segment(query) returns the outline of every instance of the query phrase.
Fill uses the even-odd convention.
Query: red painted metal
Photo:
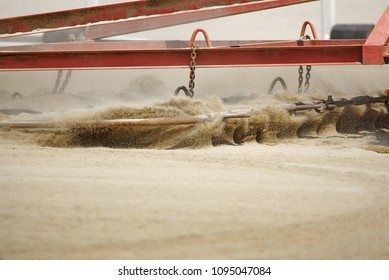
[[[87,41],[58,43],[52,44],[44,44],[28,45],[14,46],[0,47],[0,57],[2,52],[25,52],[48,51],[83,51],[92,50],[96,51],[103,50],[131,50],[164,49],[190,48],[192,42],[190,41],[175,40],[165,41],[152,40],[136,41],[105,41],[98,41],[100,42]],[[208,41],[198,40],[193,41],[201,48],[209,47],[209,43],[213,47],[237,47],[241,48],[272,47],[314,46],[363,46],[366,40],[360,39],[356,39],[354,40],[323,40],[285,41],[263,40],[211,40]]]
[[[246,13],[280,7],[308,2],[317,1],[317,0],[264,0],[260,1],[254,1],[247,3],[236,5],[228,5],[224,7],[212,7],[196,10],[183,11],[172,14],[162,14],[156,15],[150,18],[134,18],[114,23],[105,23],[93,25],[85,29],[84,34],[85,38],[89,40],[104,38],[119,35],[143,31],[172,26],[204,20],[229,16]]]
[[[389,47],[387,43],[389,36],[389,7],[388,7],[367,40],[318,40],[274,41],[228,42],[224,45],[219,42],[211,42],[204,30],[196,30],[189,42],[177,41],[105,42],[76,42],[57,44],[46,44],[34,46],[26,46],[6,48],[0,48],[0,70],[35,70],[58,69],[95,69],[188,67],[190,60],[191,49],[189,48],[195,40],[198,32],[203,32],[206,42],[199,42],[200,47],[197,51],[196,62],[196,67],[270,66],[293,65],[333,65],[356,64],[389,64]],[[267,5],[293,4],[291,2],[310,2],[293,0],[233,1],[201,0],[189,6],[190,1],[169,1],[161,2],[140,0],[125,3],[149,7],[144,11],[140,9],[139,14],[146,14],[157,9],[161,12],[165,11],[167,15],[159,15],[154,17],[167,20],[172,18],[171,10],[166,7],[176,8],[173,3],[177,3],[179,9],[194,9],[196,16],[208,11],[213,18],[221,15],[217,12],[223,13],[221,7],[211,7],[216,3],[224,3],[227,13],[247,12],[247,9],[258,9],[258,4]],[[311,22],[305,22],[300,34],[304,35],[306,27],[310,25],[315,39],[316,33]],[[155,21],[156,26],[161,27],[161,22]],[[199,5],[206,8],[197,11]],[[243,4],[231,5],[238,2]]]
[[[158,1],[134,0],[129,2],[72,10],[26,16],[4,19],[0,19],[0,33],[3,37],[19,36],[18,32],[23,32],[28,34],[52,30],[58,28],[75,28],[85,27],[85,39],[95,39],[148,30],[208,19],[221,17],[280,7],[297,4],[317,1],[319,0],[262,0],[258,1],[250,0],[170,0]],[[95,24],[104,21],[103,23]]]
[[[389,6],[388,6],[368,38],[363,48],[363,64],[384,64],[385,62],[384,58],[388,53],[387,47],[385,50],[385,46],[388,42],[389,38]]]
[[[212,47],[212,44],[206,31],[202,29],[196,29],[192,34],[192,35],[188,44],[188,47],[190,47],[194,44],[198,33],[202,33],[205,39],[207,47]]]
[[[247,48],[270,47],[284,47],[307,46],[362,46],[365,42],[365,40],[326,40],[286,41],[232,40],[210,40],[206,41],[200,40],[195,40],[192,37],[190,41],[173,40],[169,41],[157,41],[153,40],[135,41],[98,41],[100,42],[89,41],[57,43],[53,44],[45,44],[27,45],[0,47],[0,58],[1,56],[1,52],[25,52],[64,51],[86,51],[91,50],[95,51],[106,50],[135,50],[166,49],[171,49],[190,48],[193,42],[199,45],[200,48],[215,47],[232,47]]]
[[[317,33],[315,28],[313,24],[309,21],[305,21],[302,27],[300,34],[300,38],[304,37],[306,34],[306,27],[309,26],[311,30],[313,38],[314,40],[318,39]]]
[[[121,50],[45,51],[24,52],[10,51],[0,53],[0,70],[8,70],[71,69],[93,69],[116,68],[153,68],[176,67],[188,67],[190,60],[190,48],[175,48],[173,49],[153,49]],[[259,45],[247,47],[226,47],[202,48],[197,50],[196,67],[220,67],[253,66],[311,65],[362,64],[362,45],[342,46],[337,45],[321,46],[263,46]]]

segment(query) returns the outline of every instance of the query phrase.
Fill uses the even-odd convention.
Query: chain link
[[[310,85],[310,80],[311,76],[310,72],[312,68],[312,66],[307,64],[306,69],[307,72],[305,78],[306,80],[304,86],[304,90],[306,91],[309,89]],[[301,93],[302,91],[302,86],[304,78],[303,77],[303,66],[300,65],[299,68],[298,73],[299,71],[298,83],[299,81],[298,89],[298,93]],[[308,41],[311,40],[311,39],[309,35],[305,35],[300,37],[300,40],[304,41]],[[312,25],[311,28],[312,30]],[[314,36],[315,38],[315,35]]]
[[[197,55],[196,50],[198,49],[198,45],[197,44],[193,44],[192,46],[191,59],[190,65],[189,86],[189,90],[190,97],[192,97],[194,96],[195,80],[196,60]]]
[[[64,92],[66,87],[69,82],[69,80],[72,74],[72,70],[69,70],[66,75],[62,85],[61,88],[60,88],[58,93],[61,94]]]
[[[199,46],[198,45],[193,43],[191,47],[191,60],[189,65],[190,69],[189,80],[189,85],[187,89],[185,86],[181,86],[176,89],[174,93],[175,97],[176,96],[178,95],[180,91],[184,91],[185,95],[188,97],[193,98],[194,94],[195,82],[195,77],[196,63],[196,59],[197,55],[196,50],[197,50]]]
[[[310,66],[312,65],[309,65],[305,68],[307,69],[306,78],[305,87],[305,91],[307,91],[309,89],[310,85],[310,80],[311,76],[310,72],[312,67]]]
[[[301,93],[302,92],[303,76],[303,67],[301,66],[300,65],[298,71],[299,75],[298,80],[299,83],[298,88],[298,93]]]
[[[56,79],[55,86],[53,89],[52,94],[62,94],[65,90],[65,89],[69,82],[70,78],[72,74],[72,70],[69,70],[66,75],[65,78],[60,88],[61,78],[63,74],[63,70],[59,70],[57,73],[57,77]]]
[[[62,84],[60,88],[59,88],[61,80],[61,78],[63,74],[63,70],[59,70],[57,73],[57,78],[55,84],[55,86],[52,92],[52,94],[62,94],[65,90],[67,85],[68,85],[70,78],[72,74],[72,70],[68,70],[67,75],[66,73],[65,79]],[[67,35],[69,36],[68,37],[66,41],[69,42],[76,41],[76,34],[72,33]]]
[[[311,71],[312,67],[311,65],[307,65],[306,68],[307,72],[305,76],[306,82],[305,80],[304,89],[306,91],[308,91],[310,86]],[[302,91],[302,87],[304,79],[303,76],[303,66],[299,66],[299,70],[298,71],[299,75],[298,80],[298,93],[301,93]]]
[[[54,88],[53,89],[52,94],[56,94],[58,93],[58,89],[60,84],[62,74],[62,70],[60,70],[57,72],[57,76]]]

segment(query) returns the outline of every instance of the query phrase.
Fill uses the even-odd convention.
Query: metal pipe
[[[160,126],[181,125],[191,125],[219,119],[221,120],[249,118],[254,114],[261,113],[261,109],[254,109],[250,108],[204,115],[174,117],[160,118],[138,119],[115,119],[105,120],[83,121],[78,121],[69,123],[65,123],[50,121],[18,121],[14,122],[4,121],[0,121],[0,128],[7,129],[65,129],[79,126],[84,127],[90,126],[103,128],[116,127]],[[331,95],[325,100],[314,100],[281,105],[279,107],[291,113],[299,111],[310,110],[314,110],[319,113],[338,108],[353,105],[366,105],[374,103],[383,103],[387,104],[389,100],[389,96],[383,95],[385,96],[359,96],[349,99],[345,99],[333,100]]]
[[[181,125],[190,125],[210,121],[219,118],[222,120],[240,118],[248,118],[252,116],[244,111],[239,111],[235,112],[225,112],[206,115],[187,116],[177,117],[158,118],[140,119],[112,119],[106,120],[84,121],[79,121],[68,123],[68,127],[84,126],[93,125],[93,127],[127,127],[150,126],[158,126]],[[0,121],[0,128],[9,129],[42,129],[65,128],[67,124],[53,121],[18,121],[14,122]]]

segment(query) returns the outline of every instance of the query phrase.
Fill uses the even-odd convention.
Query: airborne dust
[[[122,119],[139,119],[207,115],[214,113],[224,112],[228,110],[221,99],[217,97],[210,97],[204,100],[197,100],[184,97],[176,97],[163,102],[158,102],[151,106],[137,107],[122,106],[109,108],[97,113],[82,114],[58,122],[58,129],[44,130],[40,129],[20,131],[16,135],[20,138],[20,133],[42,146],[59,147],[99,147],[132,148],[174,149],[215,145],[236,145],[251,141],[255,141],[259,143],[275,143],[284,139],[300,137],[311,137],[341,133],[353,134],[363,131],[374,131],[381,129],[389,128],[388,110],[385,105],[359,106],[353,106],[337,109],[320,114],[313,111],[307,111],[291,114],[281,107],[258,104],[250,108],[256,108],[256,113],[249,118],[224,120],[220,117],[215,117],[208,121],[187,125],[141,126],[130,127],[118,126],[103,127],[97,124],[99,120]],[[275,103],[292,102],[302,98],[291,93],[281,92],[271,97]]]
[[[15,120],[36,120],[35,116],[42,116],[46,119],[55,119],[57,126],[53,129],[33,129],[7,132],[10,137],[28,139],[43,146],[58,147],[99,147],[132,148],[172,149],[218,145],[235,145],[247,142],[276,143],[289,138],[327,136],[339,134],[356,134],[360,132],[385,130],[389,128],[388,108],[383,104],[351,106],[321,113],[309,110],[291,114],[279,105],[315,99],[325,99],[328,94],[327,90],[301,95],[286,91],[279,91],[274,94],[266,94],[252,93],[248,95],[240,94],[222,98],[212,96],[202,99],[165,96],[163,101],[149,101],[157,98],[156,92],[166,91],[165,85],[153,76],[143,76],[130,83],[127,90],[109,96],[109,100],[115,103],[106,105],[100,110],[92,107],[88,110],[73,111],[71,116],[59,113],[65,108],[57,107],[62,104],[70,107],[81,102],[91,102],[92,97],[95,104],[104,104],[105,100],[97,100],[98,97],[107,98],[101,93],[82,95],[64,94],[60,95],[46,94],[24,98],[20,96],[16,98],[2,94],[4,108],[0,113],[0,121]],[[211,120],[188,125],[134,126],[101,126],[99,121],[117,119],[141,119],[191,116],[215,114]],[[221,113],[240,108],[250,108],[256,111],[248,118],[223,120]],[[45,102],[54,108],[52,113],[40,113]],[[136,106],[138,100],[133,100],[134,96],[143,98],[146,103]],[[341,93],[330,91],[337,97],[343,97]],[[85,108],[89,108],[89,103],[84,103]],[[154,104],[148,106],[143,104]]]

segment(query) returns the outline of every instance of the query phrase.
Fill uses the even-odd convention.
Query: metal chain
[[[61,88],[60,88],[58,93],[61,94],[65,91],[65,89],[69,82],[69,80],[72,74],[72,70],[69,70],[66,75],[65,80],[64,80],[62,85]]]
[[[306,80],[304,85],[305,89],[303,90],[308,91],[310,86],[311,71],[312,67],[311,65],[307,65],[306,69],[307,71],[305,78]],[[299,71],[298,69],[299,74],[298,81],[299,82],[298,89],[298,93],[301,93],[302,91],[302,85],[304,80],[303,75],[303,66],[299,66]]]
[[[299,70],[298,71],[299,75],[298,80],[299,83],[298,88],[298,93],[301,93],[302,92],[303,76],[303,67],[301,66],[299,66]]]
[[[310,85],[310,80],[311,76],[310,72],[312,68],[312,66],[311,65],[307,65],[306,68],[307,72],[305,77],[306,79],[306,81],[304,85],[305,89],[303,90],[307,91],[309,89]],[[300,93],[302,92],[303,76],[303,66],[300,65],[299,68],[299,72],[298,83],[299,81],[298,89],[298,93]],[[308,41],[312,39],[310,37],[309,35],[305,35],[300,37],[300,40],[304,41]],[[312,25],[311,28],[312,30]]]
[[[57,72],[57,76],[54,88],[53,89],[52,94],[56,94],[58,93],[58,89],[60,84],[62,74],[62,70],[60,70]]]
[[[65,79],[62,84],[60,88],[59,87],[61,80],[61,79],[63,72],[62,70],[59,70],[57,74],[57,78],[56,81],[55,86],[52,92],[54,94],[62,94],[65,90],[65,89],[69,82],[69,80],[72,74],[72,70],[68,70],[67,75],[66,73]],[[70,33],[72,34],[68,34],[68,37],[66,41],[69,42],[76,41],[76,34]]]
[[[195,82],[195,77],[196,63],[196,59],[197,55],[196,50],[197,50],[199,46],[196,44],[192,44],[191,49],[191,59],[190,64],[189,85],[187,89],[185,86],[181,86],[176,89],[174,93],[175,97],[176,96],[178,95],[180,91],[184,91],[185,95],[188,97],[193,98],[194,94]]]
[[[305,87],[305,91],[307,91],[309,89],[310,85],[310,80],[311,76],[310,72],[312,67],[310,66],[312,65],[307,65],[306,70],[307,68],[306,78]]]
[[[191,98],[192,97],[194,96],[195,80],[196,61],[197,54],[196,51],[198,49],[198,45],[197,44],[193,44],[192,47],[191,57],[190,68],[190,73],[189,78],[190,76],[189,85],[189,91],[188,89]]]
[[[65,90],[65,89],[69,82],[70,78],[72,74],[72,70],[69,70],[66,75],[64,80],[60,88],[59,88],[61,80],[61,78],[63,74],[63,70],[59,70],[57,73],[57,78],[55,84],[55,86],[52,92],[52,94],[62,94]]]

